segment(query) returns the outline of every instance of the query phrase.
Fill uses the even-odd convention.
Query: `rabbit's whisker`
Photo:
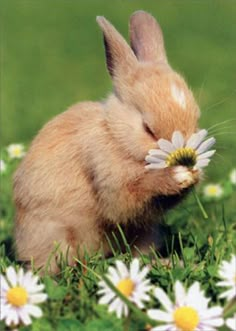
[[[236,118],[231,118],[233,119],[229,119],[215,124],[208,128],[208,132],[212,130],[212,129],[220,126],[229,122],[231,122],[236,121]]]

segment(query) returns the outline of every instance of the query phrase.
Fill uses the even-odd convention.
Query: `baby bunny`
[[[14,198],[16,206],[16,221],[15,232],[17,252],[20,260],[27,261],[33,260],[36,267],[44,268],[56,242],[61,252],[68,257],[68,263],[73,264],[73,257],[83,256],[85,250],[92,253],[102,249],[105,255],[110,254],[105,235],[117,230],[117,223],[121,226],[129,243],[135,245],[145,252],[153,243],[158,246],[158,235],[156,226],[164,211],[179,202],[191,186],[197,183],[200,175],[198,171],[193,172],[184,166],[176,166],[152,170],[145,168],[145,158],[149,150],[157,147],[158,138],[170,139],[174,131],[179,130],[187,140],[197,129],[197,122],[199,115],[199,109],[183,78],[172,69],[168,62],[165,51],[162,32],[154,17],[143,11],[137,11],[130,17],[130,33],[131,47],[113,26],[103,17],[97,17],[97,21],[103,33],[107,67],[113,82],[114,92],[103,102],[84,102],[76,104],[46,124],[33,141],[27,154],[14,175]],[[56,252],[50,261],[51,272],[57,272]]]

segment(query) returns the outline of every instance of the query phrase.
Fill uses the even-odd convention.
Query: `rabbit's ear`
[[[112,77],[120,74],[124,75],[132,69],[137,62],[137,59],[132,50],[125,40],[118,31],[114,28],[112,24],[103,17],[99,15],[96,19],[103,32],[107,66],[109,72]]]
[[[153,16],[146,12],[142,11],[136,11],[130,18],[130,34],[131,46],[135,54],[140,61],[159,62],[167,64],[167,59],[164,44],[162,31],[159,25]]]

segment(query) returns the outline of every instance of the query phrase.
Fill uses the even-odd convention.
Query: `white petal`
[[[209,163],[210,161],[210,159],[200,159],[199,161],[197,157],[197,162],[195,166],[195,167],[200,168],[206,167]]]
[[[148,154],[145,158],[145,161],[148,163],[162,163],[163,161],[163,160],[157,157],[149,155]]]
[[[108,304],[115,296],[116,295],[112,292],[108,293],[99,299],[99,304]]]
[[[42,316],[43,314],[42,315],[42,311],[38,306],[34,305],[29,304],[25,305],[25,311],[27,311],[29,315],[33,315],[31,316],[38,318]]]
[[[119,306],[119,305],[123,305],[123,302],[119,299],[121,298],[117,298],[109,305],[108,312],[112,312],[117,310]]]
[[[6,304],[4,305],[3,306],[2,301],[1,299],[0,314],[0,320],[2,320],[6,318],[6,316],[8,316],[10,309],[11,311],[12,306],[10,304]]]
[[[44,290],[44,285],[42,284],[37,285],[39,278],[38,276],[32,276],[28,273],[27,273],[24,278],[23,281],[23,286],[30,292],[35,292],[42,291],[43,288]]]
[[[1,288],[0,294],[0,296],[3,290],[7,291],[9,289],[9,285],[8,285],[6,280],[4,276],[0,275],[0,290]]]
[[[164,162],[161,163],[151,164],[146,165],[145,168],[148,169],[152,170],[157,169],[162,169],[167,167],[166,163]]]
[[[223,287],[233,286],[234,284],[233,280],[226,280],[228,281],[224,280],[226,281],[221,281],[215,284],[218,286]]]
[[[145,308],[143,307],[145,307],[143,303],[140,299],[137,298],[131,301],[134,302],[138,308],[143,309]]]
[[[210,326],[216,326],[218,327],[223,325],[224,323],[224,322],[223,318],[213,318],[215,319],[211,319],[201,322],[205,325]]]
[[[186,293],[184,288],[181,282],[180,281],[176,281],[174,285],[174,287],[176,303],[178,305],[184,304],[186,296]]]
[[[207,331],[218,331],[218,330],[208,325],[207,326],[204,324],[199,324],[201,325],[194,330],[199,331],[205,331],[207,328]]]
[[[6,275],[7,279],[10,283],[13,286],[11,287],[15,287],[17,284],[17,275],[15,269],[11,266],[7,268],[6,271]]]
[[[183,136],[180,131],[174,131],[174,132],[172,136],[172,143],[175,147],[176,149],[181,148],[184,146],[184,140]]]
[[[31,294],[37,293],[42,291],[44,288],[45,287],[44,284],[39,284],[41,285],[35,285],[25,286],[25,287],[28,293],[29,292]]]
[[[15,308],[11,307],[11,309],[9,309],[8,314],[5,320],[6,321],[6,325],[10,326],[11,324],[15,324],[15,325],[19,324],[19,317]]]
[[[218,298],[228,298],[226,299],[230,300],[236,297],[235,288],[233,288],[229,290],[224,292],[218,296],[220,297]]]
[[[203,129],[204,130],[201,130],[197,133],[193,134],[188,140],[186,144],[186,147],[190,147],[194,149],[195,149],[200,145],[207,135],[208,134],[207,130]]]
[[[174,321],[173,320],[172,314],[168,313],[158,309],[151,309],[147,311],[148,316],[153,319],[159,321],[170,322]]]
[[[163,150],[165,152],[170,153],[174,151],[175,149],[175,148],[172,143],[167,140],[163,139],[159,139],[158,142],[158,144],[162,151]]]
[[[117,306],[116,312],[117,318],[121,318],[122,316],[123,308],[124,304],[121,304]]]
[[[187,304],[193,304],[198,300],[196,299],[201,299],[202,297],[199,292],[200,292],[200,284],[198,282],[194,282],[188,290],[187,294],[186,299]]]
[[[130,275],[131,279],[134,279],[137,275],[139,271],[139,261],[136,257],[135,260],[134,258],[130,266]]]
[[[206,158],[210,158],[216,151],[217,150],[212,150],[208,151],[204,153],[199,155],[197,158],[199,160]]]
[[[227,319],[225,324],[231,329],[231,330],[236,331],[236,314],[233,314],[235,315],[231,318],[229,318]]]
[[[201,144],[200,145],[197,149],[196,152],[197,154],[201,154],[208,150],[214,145],[216,140],[214,140],[216,139],[212,137],[208,139]]]
[[[160,288],[156,288],[154,292],[155,297],[159,300],[162,305],[168,312],[172,312],[173,310],[173,305],[169,298],[164,291]]]
[[[48,298],[47,294],[43,293],[39,293],[35,294],[31,294],[29,298],[29,302],[32,304],[36,304],[41,303],[47,300],[47,296]]]
[[[135,278],[134,280],[139,282],[143,280],[145,278],[149,271],[149,269],[146,265],[138,274]]]
[[[150,301],[150,296],[144,292],[143,293],[141,292],[137,293],[139,292],[134,291],[132,294],[131,300],[135,301],[133,302],[144,301]]]
[[[214,307],[208,309],[201,313],[201,317],[204,319],[212,318],[215,317],[219,317],[221,316],[223,312],[223,308],[222,308],[218,306]]]
[[[24,276],[24,272],[22,268],[21,267],[18,271],[17,276],[19,286],[20,285],[22,284]]]
[[[116,265],[119,273],[122,279],[123,278],[127,278],[129,275],[128,269],[127,268],[125,264],[121,261],[116,261]]]
[[[173,326],[173,324],[163,324],[165,325],[158,326],[151,329],[151,331],[170,331],[173,329],[171,329]],[[174,327],[174,330],[176,330],[176,327]]]
[[[99,289],[97,292],[98,295],[105,295],[111,293],[111,289],[109,288],[101,288],[103,289]]]
[[[165,160],[167,157],[168,155],[169,154],[159,149],[152,149],[150,150],[149,150],[148,154],[152,156],[155,156],[161,159]]]
[[[124,316],[128,317],[126,316],[128,316],[129,309],[128,311],[128,307],[125,303],[123,307],[124,309]]]
[[[149,279],[141,281],[140,282],[138,278],[138,283],[136,284],[136,288],[135,292],[140,293],[142,293],[147,292],[151,290],[153,286],[150,284],[150,280]]]
[[[110,275],[109,279],[111,279],[112,283],[115,284],[120,280],[120,277],[117,271],[114,267],[110,266],[108,269],[108,274]]]
[[[23,309],[26,307],[24,306],[23,308],[19,310],[19,316],[21,320],[24,325],[28,325],[32,323],[32,321],[27,311],[28,310]]]

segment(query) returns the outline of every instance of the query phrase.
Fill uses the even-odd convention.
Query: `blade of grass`
[[[208,219],[208,216],[200,200],[196,191],[195,187],[194,186],[192,190],[193,194],[193,195],[199,207],[199,208],[201,211],[204,218],[204,219]]]
[[[131,258],[132,258],[132,253],[130,247],[130,245],[128,243],[124,233],[120,225],[118,223],[117,225],[118,229],[121,236],[127,252],[128,252]]]
[[[105,235],[105,236],[109,246],[114,257],[118,256],[117,255],[116,251],[115,250],[109,237],[106,232]]]
[[[118,253],[122,253],[122,249],[121,248],[120,243],[115,233],[112,231],[112,235],[117,246],[118,252]]]

